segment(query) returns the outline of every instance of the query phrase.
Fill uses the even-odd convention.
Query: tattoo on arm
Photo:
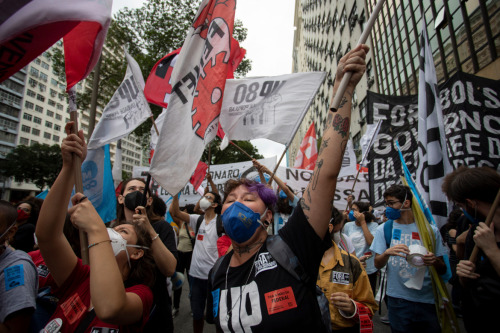
[[[345,152],[348,141],[349,140],[343,140],[341,143],[341,156],[343,156]]]
[[[310,190],[308,188],[307,192],[307,196],[310,203],[312,201],[311,198]]]
[[[305,199],[303,197],[300,202],[301,206],[301,207],[303,210],[304,211],[310,211],[310,207],[305,203]]]
[[[345,96],[344,96],[340,103],[338,107],[338,109],[342,108],[347,102],[347,100]]]
[[[337,131],[338,131],[342,138],[346,137],[348,135],[350,124],[350,118],[348,117],[342,117],[341,115],[337,114],[336,114],[334,118],[332,123],[332,127]]]
[[[321,155],[323,151],[328,145],[331,138],[324,138],[322,141],[320,149],[318,155],[319,156]]]
[[[322,158],[319,162],[318,160],[311,182],[312,182],[312,189],[315,190],[318,183],[320,171],[324,162]]]

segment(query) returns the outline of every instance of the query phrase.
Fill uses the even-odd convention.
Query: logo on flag
[[[168,54],[155,64],[150,73],[146,82],[144,93],[148,102],[158,105],[166,109],[172,92],[171,75],[179,53],[180,52],[180,48]]]

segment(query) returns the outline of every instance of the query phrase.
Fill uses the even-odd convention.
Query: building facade
[[[55,70],[51,55],[54,49],[63,47],[60,41],[35,59],[22,70],[0,84],[0,158],[4,158],[17,145],[32,145],[36,143],[52,145],[61,143],[65,136],[64,128],[70,117],[65,82],[61,82]],[[134,166],[142,164],[144,154],[138,139],[135,135],[132,134],[122,140],[122,164],[123,170],[131,174]],[[19,182],[13,179],[0,180],[1,199],[17,201],[29,195],[34,195],[41,190],[31,183]],[[89,130],[89,110],[80,110],[78,114],[79,118],[79,127],[87,134]],[[91,89],[91,82],[82,81],[76,85],[77,94],[82,93],[87,89]],[[113,164],[116,146],[114,142],[110,147],[110,155]],[[102,109],[98,107],[96,114],[96,124],[102,113]]]
[[[356,46],[368,18],[366,13],[365,4],[362,0],[351,1],[339,0],[296,0],[295,7],[295,28],[292,72],[325,71],[327,76],[289,148],[288,165],[293,165],[300,144],[311,123],[314,122],[318,139],[322,136],[329,108],[333,95],[333,86],[338,62],[343,55]],[[353,110],[351,122],[351,137],[355,150],[359,154],[359,144],[362,134],[366,129],[366,93],[368,89],[372,90],[376,87],[373,67],[372,52],[367,55],[367,72],[358,85],[353,96]],[[369,40],[367,44],[371,47]]]

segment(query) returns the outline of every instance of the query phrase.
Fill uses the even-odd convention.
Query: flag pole
[[[367,22],[366,26],[359,39],[356,47],[360,45],[365,43],[372,29],[376,19],[385,1],[386,0],[379,0],[374,9]],[[341,102],[343,96],[347,88],[347,86],[353,73],[349,71],[345,73],[343,77],[335,95],[332,101],[331,108],[335,111],[337,110]]]
[[[499,190],[487,216],[485,223],[489,228],[491,224],[497,208],[500,203],[500,190]],[[469,259],[469,261],[474,262],[477,260],[478,252],[479,252],[479,248],[475,245]]]
[[[209,143],[208,152],[208,162],[207,160],[208,164],[207,162],[208,167],[207,170],[208,174],[210,172],[211,158],[211,146]]]
[[[244,150],[233,142],[231,141],[229,141],[229,143],[236,147],[239,150],[245,155],[252,160],[253,160],[253,157],[250,155]]]
[[[68,90],[70,115],[70,119],[73,123],[73,126],[71,128],[71,134],[75,134],[78,135],[78,119],[76,99],[76,92],[74,86]],[[78,192],[83,193],[83,183],[81,171],[81,158],[75,154],[73,154],[73,169],[75,180],[75,190],[78,194]],[[80,246],[82,263],[85,265],[89,265],[88,243],[88,239],[87,234],[83,231],[79,229]]]
[[[287,145],[286,147],[285,145],[285,149],[279,160],[276,165],[271,175],[270,174],[270,179],[268,183],[269,187],[272,184],[274,176],[280,164],[286,153],[288,149]]]
[[[152,114],[150,117],[152,121],[153,125],[157,135],[159,136],[159,134],[160,136],[159,131],[155,122],[155,120]]]

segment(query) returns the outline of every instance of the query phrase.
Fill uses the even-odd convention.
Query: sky
[[[242,21],[244,27],[248,29],[247,39],[240,45],[247,50],[246,57],[252,61],[252,69],[246,77],[261,76],[272,76],[291,73],[294,30],[294,16],[295,0],[237,0],[236,18]],[[285,146],[281,144],[265,139],[250,140],[258,149],[260,154],[267,158],[275,156],[279,159],[283,153]],[[143,0],[113,0],[113,14],[125,7],[134,8],[142,7]],[[286,166],[286,157],[280,165]]]

